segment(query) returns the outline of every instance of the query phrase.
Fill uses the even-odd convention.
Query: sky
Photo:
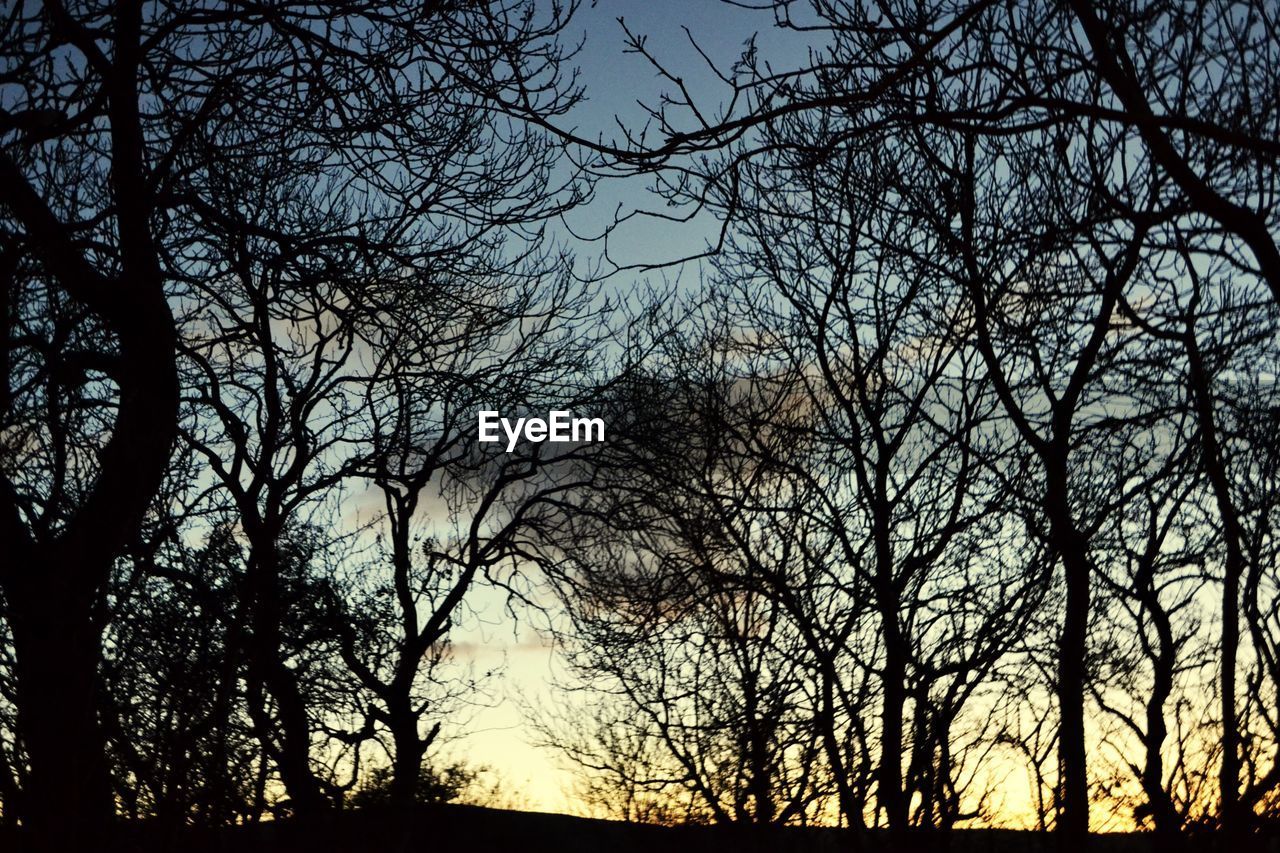
[[[644,58],[624,53],[625,35],[617,20],[622,17],[633,33],[648,36],[647,48],[680,77],[702,107],[722,104],[728,92],[691,45],[688,36],[723,70],[730,67],[753,34],[763,58],[775,60],[775,67],[796,67],[806,59],[809,35],[775,29],[771,11],[754,11],[714,0],[599,0],[582,6],[566,34],[585,38],[576,60],[587,99],[564,119],[564,125],[587,137],[615,134],[618,120],[634,125],[646,117],[637,100],[652,104],[670,83],[662,80]],[[457,733],[437,756],[444,763],[455,760],[489,768],[510,799],[500,804],[535,811],[584,813],[573,793],[573,768],[552,750],[536,746],[537,734],[528,720],[529,709],[561,707],[566,700],[555,687],[568,676],[561,657],[529,620],[512,619],[501,595],[491,590],[479,590],[469,601],[475,612],[469,628],[455,634],[456,653],[480,670],[499,669],[488,688],[485,704],[464,714]],[[611,261],[619,266],[672,262],[701,253],[718,235],[718,223],[707,216],[684,224],[651,217],[632,218],[610,235],[608,249]],[[590,203],[570,213],[558,234],[576,254],[580,264],[590,264],[605,249],[601,241],[585,239],[602,233],[620,211],[662,210],[663,201],[650,193],[650,178],[603,181]],[[1022,761],[993,764],[993,808],[1002,826],[1034,828],[1032,782]],[[643,278],[696,280],[697,266],[687,264],[660,270],[617,272],[605,285],[622,291]],[[590,701],[579,693],[571,701]]]
[[[646,37],[646,48],[693,93],[696,102],[703,108],[723,105],[730,92],[698,54],[698,48],[725,74],[740,56],[747,41],[755,35],[761,54],[793,67],[803,61],[809,38],[773,27],[773,13],[746,9],[715,0],[598,0],[593,4],[584,3],[568,31],[586,37],[576,61],[587,98],[562,121],[584,137],[618,139],[618,122],[632,128],[642,126],[648,117],[638,102],[654,106],[662,92],[673,88],[669,81],[662,80],[644,57],[626,53],[626,38],[619,19],[634,33]],[[608,238],[609,258],[619,266],[670,261],[701,252],[717,232],[716,223],[707,216],[689,224],[642,216],[631,219]],[[601,234],[617,212],[643,210],[667,213],[663,201],[650,192],[651,178],[641,177],[601,181],[592,202],[571,213],[565,223],[572,233],[584,238]],[[600,242],[580,241],[575,248],[583,261],[598,257],[603,248]],[[623,272],[620,284],[636,274]]]
[[[797,63],[808,47],[798,36],[773,29],[771,12],[755,12],[710,0],[599,0],[582,5],[566,33],[585,39],[576,60],[587,99],[564,119],[583,136],[609,135],[616,130],[615,118],[634,124],[645,117],[636,101],[655,102],[665,85],[644,58],[624,53],[625,35],[617,20],[622,17],[632,32],[648,36],[647,47],[681,77],[700,102],[721,104],[726,92],[690,43],[686,27],[704,53],[724,69],[738,58],[746,41],[755,33],[764,54]],[[571,793],[573,778],[554,753],[537,747],[521,706],[558,702],[553,682],[561,671],[555,651],[529,624],[518,624],[505,614],[501,597],[491,594],[476,599],[480,624],[457,637],[458,653],[469,657],[479,669],[504,666],[494,684],[492,707],[476,709],[467,726],[468,733],[447,747],[442,755],[489,767],[524,808],[543,811],[578,811]],[[618,265],[673,260],[698,253],[715,237],[716,224],[708,218],[689,223],[673,223],[649,217],[634,218],[609,238],[610,258]],[[568,216],[561,234],[582,262],[589,263],[604,251],[602,242],[583,239],[601,234],[617,211],[660,209],[660,201],[648,191],[648,178],[608,181],[597,186],[594,201]],[[624,289],[644,274],[621,271],[608,284]]]

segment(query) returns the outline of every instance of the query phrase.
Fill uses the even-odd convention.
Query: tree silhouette
[[[1252,300],[1255,281],[1277,298],[1275,192],[1275,32],[1273,11],[1258,3],[1239,5],[1132,2],[1106,6],[1037,4],[763,3],[780,28],[821,34],[822,44],[796,65],[774,63],[753,43],[731,69],[714,69],[724,86],[723,110],[696,101],[678,72],[651,52],[642,34],[627,30],[629,49],[650,62],[669,90],[656,99],[644,126],[624,126],[617,141],[560,131],[604,168],[655,174],[657,191],[678,218],[711,209],[726,217],[715,252],[725,248],[735,221],[751,222],[762,203],[751,193],[759,174],[784,175],[787,168],[838,168],[850,151],[885,152],[857,162],[872,175],[889,174],[911,227],[868,239],[889,241],[888,253],[927,264],[970,304],[971,340],[1008,420],[1036,461],[1031,472],[1019,471],[1007,499],[1030,501],[1032,530],[1062,569],[1062,620],[1054,675],[1061,778],[1059,827],[1067,844],[1078,843],[1088,830],[1090,793],[1085,728],[1093,590],[1103,543],[1093,539],[1104,517],[1123,510],[1148,472],[1100,481],[1101,445],[1117,422],[1103,410],[1122,404],[1133,418],[1124,429],[1141,432],[1156,414],[1136,386],[1123,388],[1149,345],[1134,329],[1118,331],[1128,303],[1141,313],[1166,289],[1172,246],[1183,245],[1195,265],[1224,264],[1236,271],[1241,304]],[[1243,548],[1232,545],[1223,565],[1219,821],[1230,831],[1250,821],[1236,803],[1239,766],[1236,678]],[[1213,422],[1201,413],[1199,433],[1207,472],[1214,469]],[[1202,407],[1217,396],[1193,379]],[[1225,496],[1227,476],[1208,480],[1212,492]],[[850,171],[843,184],[856,187],[861,171]],[[1227,541],[1247,535],[1228,530]]]
[[[189,289],[190,282],[235,274],[231,254],[212,260],[206,228],[273,245],[273,256],[295,265],[364,251],[368,232],[385,232],[385,219],[430,222],[456,246],[539,216],[575,198],[573,186],[546,183],[552,149],[541,135],[494,123],[481,104],[516,84],[547,116],[558,114],[576,99],[573,83],[558,72],[563,53],[554,40],[570,9],[537,12],[529,4],[413,8],[349,2],[310,7],[118,3],[19,5],[6,12],[0,32],[5,87],[0,174],[7,313],[3,549],[11,556],[1,577],[13,639],[18,728],[30,771],[23,787],[23,820],[48,849],[70,849],[101,835],[115,812],[97,704],[103,598],[113,562],[136,538],[177,436],[180,392],[178,311],[211,294]],[[255,572],[255,673],[288,719],[280,758],[301,778],[301,718],[275,655],[271,571]],[[306,216],[265,223],[224,202],[245,187],[296,192],[306,176],[349,216],[330,218],[328,235]],[[245,275],[240,285],[260,289],[263,283]]]
[[[1277,377],[1280,22],[1271,2],[726,1],[723,12],[808,39],[799,61],[754,38],[727,69],[689,32],[706,85],[697,85],[625,22],[625,50],[654,71],[657,91],[641,91],[643,122],[594,129],[566,35],[575,3],[85,3],[15,4],[0,14],[0,275],[6,288],[0,439],[0,813],[22,842],[42,851],[108,846],[132,832],[170,846],[256,822],[311,831],[371,819],[402,830],[479,787],[480,769],[441,757],[488,676],[455,644],[482,597],[553,636],[567,668],[561,704],[536,711],[541,738],[576,765],[591,808],[632,821],[735,824],[696,830],[771,844],[784,824],[839,823],[851,844],[899,846],[1010,817],[1001,795],[1025,769],[1036,827],[1080,848],[1091,830],[1150,828],[1159,846],[1184,849],[1205,829],[1229,847],[1253,844],[1280,815],[1280,633],[1276,543],[1280,506]],[[604,443],[477,442],[479,412],[519,417],[560,409],[605,418]],[[714,224],[703,252],[615,266],[608,244],[643,215]],[[596,250],[565,219],[605,179],[648,178],[647,201],[618,207]],[[697,273],[658,289],[627,275],[678,265]]]

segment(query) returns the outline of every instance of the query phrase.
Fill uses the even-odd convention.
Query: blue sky
[[[728,92],[690,43],[685,26],[703,51],[725,71],[739,56],[747,40],[757,32],[761,52],[790,66],[802,61],[807,46],[805,36],[774,30],[772,12],[755,12],[712,0],[600,0],[582,5],[567,34],[586,38],[576,61],[588,98],[565,119],[583,136],[616,134],[616,118],[634,125],[645,116],[636,102],[655,103],[669,82],[662,80],[642,56],[624,54],[625,35],[617,19],[622,17],[633,32],[648,36],[647,47],[684,81],[702,104],[721,104]],[[493,685],[493,706],[476,710],[466,726],[468,733],[448,748],[446,755],[491,767],[509,788],[522,797],[525,808],[572,812],[571,775],[558,765],[555,755],[535,748],[517,697],[532,705],[559,701],[550,683],[559,668],[556,654],[530,626],[515,623],[505,614],[502,599],[489,594],[476,599],[481,623],[459,638],[459,651],[483,669],[506,663],[502,674]],[[700,252],[716,233],[716,223],[708,217],[682,224],[644,217],[632,219],[610,237],[609,254],[619,265],[671,261]],[[572,238],[600,235],[618,210],[662,210],[662,201],[649,193],[649,177],[601,182],[592,203],[570,214],[560,235],[585,264],[600,256],[604,244]],[[623,271],[610,280],[609,286],[624,289],[647,274]]]
[[[776,29],[772,12],[748,10],[715,0],[600,0],[593,4],[584,3],[567,32],[586,37],[577,61],[587,99],[564,119],[582,136],[617,138],[619,121],[630,127],[642,126],[647,116],[637,102],[653,105],[672,84],[660,77],[643,56],[625,53],[626,39],[619,17],[634,34],[647,36],[646,48],[673,74],[681,78],[702,108],[720,106],[732,92],[712,73],[689,38],[726,74],[754,34],[762,54],[790,67],[802,61],[808,45],[808,36]],[[686,224],[641,216],[630,220],[609,237],[609,256],[619,265],[659,263],[697,254],[715,237],[716,224],[709,216]],[[593,202],[569,215],[567,224],[578,236],[599,236],[617,211],[645,210],[669,213],[662,200],[650,193],[651,177],[601,181]],[[597,242],[574,246],[584,261],[598,256],[604,247]],[[618,276],[624,282],[636,274],[625,272]]]

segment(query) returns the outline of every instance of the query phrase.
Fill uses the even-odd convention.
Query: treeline
[[[16,4],[0,21],[0,270],[6,285],[0,676],[0,813],[46,850],[86,845],[120,817],[209,826],[451,797],[467,773],[433,767],[433,751],[485,680],[448,646],[482,587],[555,630],[572,666],[563,706],[538,717],[544,739],[578,764],[586,802],[625,819],[941,828],[1022,820],[1078,841],[1089,829],[1149,827],[1170,845],[1199,827],[1242,837],[1280,818],[1280,425],[1277,220],[1280,26],[1271,3],[776,3],[760,23],[812,33],[810,61],[780,70],[753,44],[721,76],[723,105],[700,105],[637,33],[629,44],[671,86],[645,126],[611,141],[568,131],[583,92],[572,70],[571,6],[509,0],[486,4]],[[652,296],[575,260],[553,226],[606,176],[648,174],[665,215],[715,215],[721,224],[698,291]],[[477,411],[539,415],[555,408],[606,420],[605,444],[501,446],[476,443]]]
[[[1276,7],[1265,3],[780,3],[765,3],[777,27],[810,33],[816,46],[807,64],[781,65],[754,44],[721,77],[720,110],[678,85],[682,69],[635,33],[629,46],[674,85],[641,132],[592,150],[644,173],[677,216],[712,211],[724,221],[702,318],[669,343],[634,408],[680,412],[686,432],[633,442],[566,542],[581,567],[570,596],[577,678],[611,708],[595,732],[572,731],[547,720],[547,737],[596,775],[590,792],[627,814],[763,821],[839,818],[853,826],[949,827],[969,821],[1023,819],[1078,843],[1089,829],[1149,827],[1171,846],[1185,830],[1211,827],[1237,838],[1280,816],[1280,579],[1276,562],[1280,459],[1277,208],[1280,107]]]
[[[571,257],[546,234],[546,223],[587,195],[589,184],[560,169],[562,144],[489,108],[503,90],[524,87],[526,103],[553,119],[580,98],[557,39],[570,11],[520,1],[492,4],[9,3],[1,16],[0,268],[5,282],[3,522],[0,812],[42,850],[96,849],[116,816],[209,825],[313,814],[353,803],[448,799],[474,772],[428,756],[485,681],[448,644],[480,582],[525,595],[517,560],[523,508],[555,485],[535,459],[482,452],[474,441],[477,409],[569,408],[589,388],[600,303],[571,276]]]

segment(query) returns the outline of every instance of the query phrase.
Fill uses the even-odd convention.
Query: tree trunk
[[[818,727],[823,749],[834,774],[840,808],[850,827],[859,833],[866,829],[863,813],[863,800],[856,795],[849,781],[850,769],[841,749],[839,736],[836,730],[835,699],[835,685],[838,677],[832,654],[819,652],[819,663],[820,671],[821,709],[814,722]]]
[[[79,575],[54,560],[37,558],[27,568],[29,582],[9,591],[9,619],[13,634],[18,705],[18,726],[31,768],[23,793],[22,817],[36,851],[102,850],[102,840],[109,835],[115,812],[103,730],[98,719],[100,632],[92,611],[96,592],[67,581]]]
[[[249,644],[247,674],[258,689],[254,692],[268,694],[276,704],[277,718],[274,728],[264,721],[268,728],[260,733],[264,747],[272,754],[290,799],[294,815],[310,816],[327,810],[328,804],[320,783],[310,767],[310,728],[305,700],[299,689],[296,677],[281,658],[282,640],[280,630],[283,614],[279,598],[279,569],[276,551],[276,535],[268,529],[256,531],[248,564],[248,588],[252,610],[252,632]]]
[[[281,776],[290,797],[294,814],[298,816],[311,816],[327,810],[329,804],[310,765],[310,732],[305,703],[298,691],[294,676],[283,663],[266,661],[265,687],[276,702],[281,735],[277,761]]]
[[[906,661],[905,644],[896,623],[897,615],[895,608],[883,607],[882,612],[886,658],[884,669],[881,723],[881,752],[877,778],[879,803],[884,810],[889,827],[894,830],[905,829],[908,824],[908,807],[902,783],[903,734],[904,724]]]
[[[1146,735],[1144,739],[1145,757],[1141,780],[1155,829],[1155,835],[1162,849],[1175,850],[1181,846],[1181,818],[1163,781],[1164,771],[1162,749],[1168,734],[1165,718],[1165,707],[1172,692],[1177,658],[1177,650],[1168,613],[1162,607],[1152,580],[1153,569],[1149,560],[1137,582],[1139,593],[1155,627],[1157,636],[1156,654],[1153,663],[1153,685],[1146,706]]]
[[[17,494],[6,480],[0,511],[0,574],[13,633],[19,712],[18,729],[32,767],[23,792],[27,823],[37,848],[59,850],[102,848],[102,839],[115,814],[103,731],[97,716],[101,637],[95,615],[113,560],[136,538],[142,519],[164,475],[176,430],[179,400],[174,319],[166,299],[155,247],[146,228],[149,212],[141,179],[140,150],[128,151],[130,140],[118,139],[112,164],[120,226],[121,272],[119,278],[106,278],[90,263],[12,160],[0,153],[0,198],[24,226],[46,269],[69,295],[102,318],[117,340],[114,378],[119,406],[109,440],[97,453],[98,468],[91,491],[74,506],[56,540],[36,542],[19,512]],[[112,122],[136,119],[136,93],[132,115],[113,116]]]
[[[388,793],[390,804],[398,809],[408,809],[416,802],[422,769],[422,760],[427,744],[419,737],[418,721],[405,695],[403,702],[391,702],[388,726],[391,732],[394,748],[393,773]]]
[[[758,690],[758,672],[752,667],[749,649],[743,648],[741,652],[744,670],[744,714],[746,731],[747,761],[750,774],[747,787],[753,801],[752,822],[759,824],[770,824],[774,822],[777,810],[773,800],[772,783],[772,763],[769,756],[767,723],[761,717]]]
[[[1223,831],[1229,838],[1238,833],[1241,827],[1239,811],[1240,743],[1236,707],[1236,674],[1239,640],[1239,567],[1229,560],[1226,566],[1222,592],[1222,652],[1221,675],[1222,755],[1219,777],[1221,808],[1221,823]]]
[[[1150,808],[1157,838],[1161,839],[1161,848],[1172,849],[1180,839],[1181,819],[1163,783],[1163,762],[1161,750],[1167,737],[1167,728],[1164,718],[1164,707],[1172,688],[1174,662],[1172,653],[1162,653],[1156,664],[1155,684],[1147,704],[1147,733],[1145,745],[1146,753],[1141,782]]]
[[[1243,829],[1243,822],[1239,807],[1240,744],[1236,706],[1236,674],[1240,636],[1240,583],[1244,572],[1243,535],[1234,498],[1229,468],[1217,433],[1212,382],[1199,347],[1194,327],[1189,325],[1184,338],[1188,361],[1188,374],[1198,422],[1202,462],[1213,493],[1221,524],[1225,551],[1223,564],[1220,694],[1222,721],[1222,755],[1219,778],[1221,828],[1229,840]]]
[[[882,456],[877,459],[874,472],[873,531],[876,555],[876,602],[882,626],[885,658],[882,680],[881,737],[879,765],[877,769],[877,797],[891,831],[895,834],[907,828],[909,804],[904,793],[902,776],[904,723],[903,719],[906,700],[906,676],[909,651],[898,622],[900,598],[895,581],[895,565],[891,531],[893,510],[890,499],[889,470],[887,459]]]
[[[1090,601],[1091,569],[1083,538],[1076,529],[1071,515],[1067,485],[1066,449],[1057,449],[1053,457],[1046,461],[1046,506],[1053,548],[1063,567],[1066,597],[1059,647],[1059,660],[1056,690],[1059,704],[1059,749],[1061,805],[1057,828],[1063,849],[1070,850],[1086,843],[1089,825],[1089,801],[1084,719],[1084,700],[1086,681],[1087,632]]]

